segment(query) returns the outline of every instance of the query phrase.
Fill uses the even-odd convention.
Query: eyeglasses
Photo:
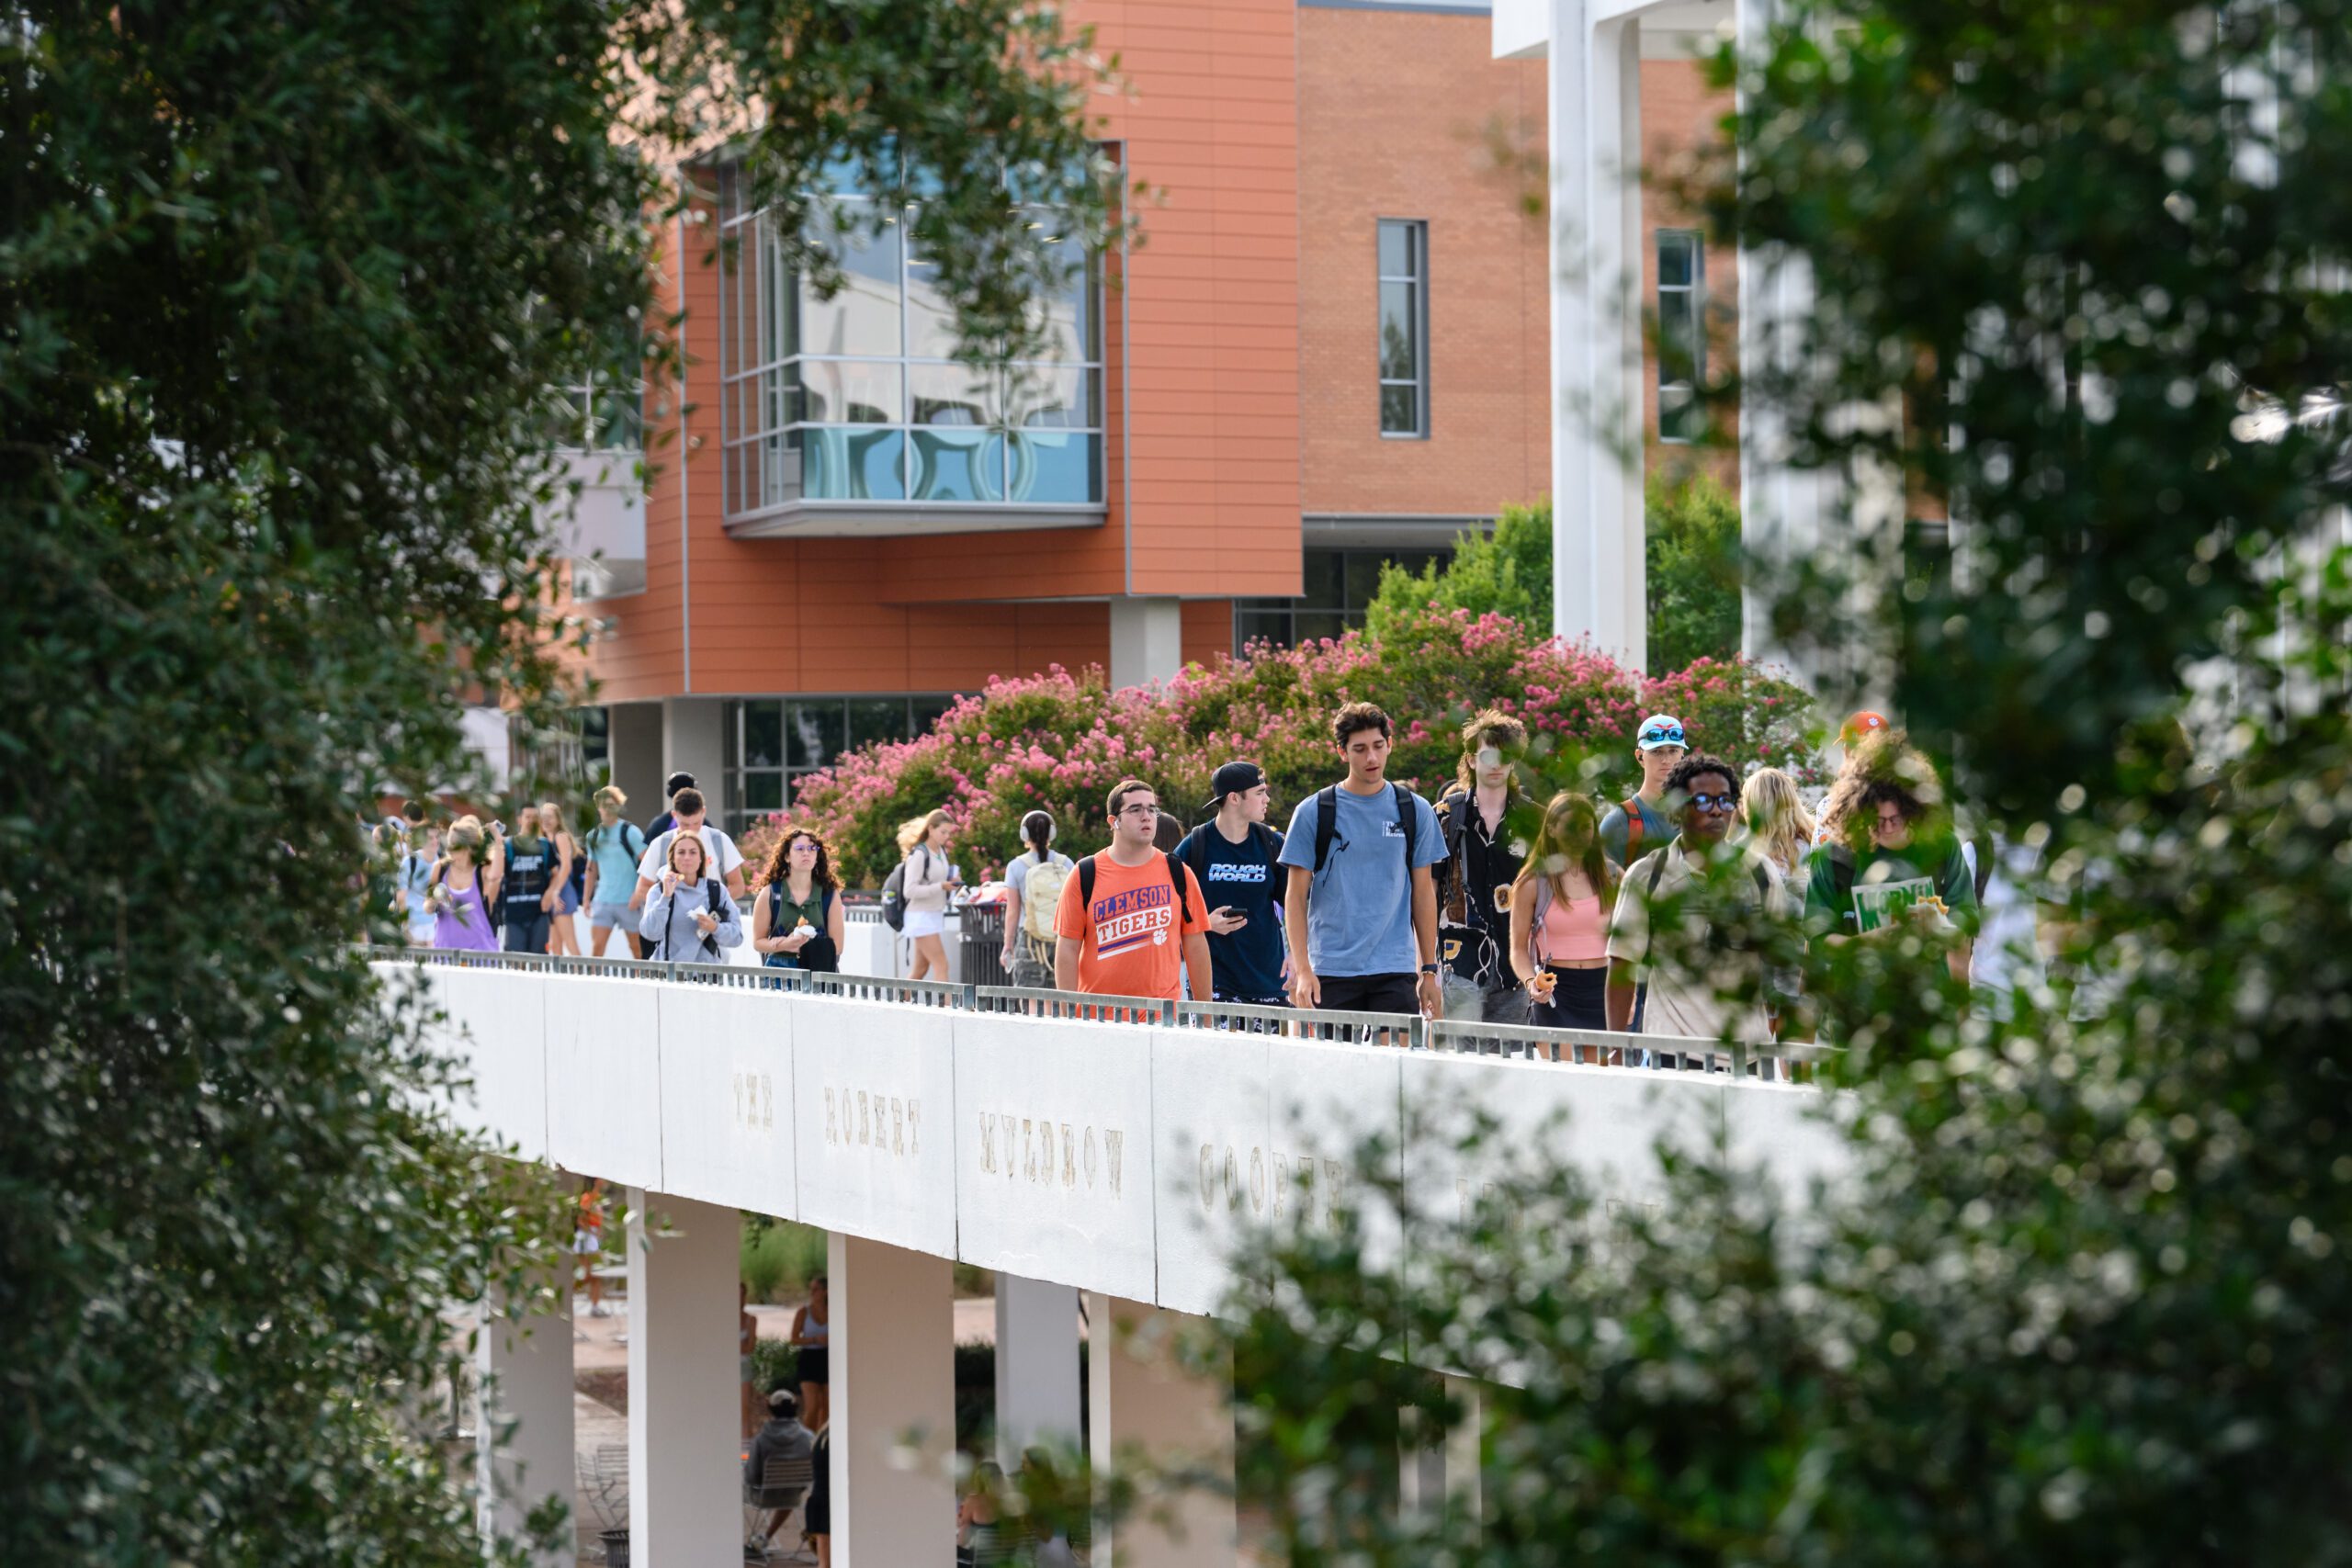
[[[1697,793],[1687,797],[1690,806],[1702,811],[1728,813],[1736,810],[1740,798],[1736,793],[1724,794]]]
[[[1157,816],[1159,808],[1156,803],[1128,804],[1122,807],[1119,814],[1123,816]]]

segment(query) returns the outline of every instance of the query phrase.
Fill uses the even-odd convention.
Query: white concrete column
[[[951,1263],[946,1259],[834,1232],[829,1235],[831,1458],[833,1568],[888,1568],[944,1561],[950,1556],[957,1502],[950,1464],[954,1440],[953,1305]]]
[[[1081,1430],[1078,1292],[1074,1287],[1057,1285],[1001,1272],[996,1276],[996,1422],[998,1460],[1009,1476],[1018,1468],[1022,1453],[1035,1443],[1075,1447]]]
[[[1630,18],[1595,20],[1600,0],[1551,0],[1549,94],[1552,241],[1553,497],[1555,511],[1555,630],[1569,637],[1589,637],[1604,652],[1636,668],[1646,662],[1643,491],[1644,409],[1641,280],[1639,22]]]
[[[698,788],[705,794],[713,821],[720,820],[724,808],[724,737],[725,704],[723,698],[665,698],[662,705],[662,779],[680,770],[695,775]],[[632,816],[642,822],[666,807],[667,801],[644,812],[632,811]]]
[[[1178,1364],[1173,1352],[1177,1336],[1196,1318],[1125,1299],[1088,1292],[1090,1330],[1089,1441],[1096,1473],[1110,1472],[1123,1450],[1138,1445],[1157,1462],[1182,1461],[1231,1484],[1235,1450],[1230,1366],[1203,1377]],[[1228,1568],[1236,1562],[1238,1530],[1233,1498],[1195,1491],[1175,1499],[1169,1526],[1140,1516],[1113,1526],[1097,1519],[1091,1560],[1095,1568]]]
[[[628,1246],[629,1312],[628,1372],[631,1561],[658,1567],[741,1562],[741,1418],[737,1326],[741,1220],[738,1210],[631,1188]]]
[[[1114,689],[1171,679],[1182,667],[1181,601],[1172,597],[1124,596],[1110,600],[1111,656],[1108,679]]]
[[[1481,1458],[1482,1386],[1477,1381],[1448,1374],[1443,1380],[1446,1393],[1462,1406],[1462,1420],[1446,1434],[1443,1468],[1447,1497],[1459,1502],[1468,1517],[1475,1520],[1484,1519],[1484,1507]]]
[[[527,1516],[551,1495],[571,1505],[574,1489],[573,1356],[572,1326],[568,1314],[569,1281],[550,1272],[536,1282],[550,1288],[551,1295],[517,1303],[514,1313],[499,1301],[482,1304],[476,1346],[478,1467],[478,1515],[483,1537],[519,1535]],[[572,1562],[567,1539],[559,1551],[538,1559],[550,1568]]]

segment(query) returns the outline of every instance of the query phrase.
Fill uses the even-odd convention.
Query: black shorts
[[[797,1381],[802,1383],[821,1386],[829,1386],[829,1348],[824,1345],[800,1348],[797,1355]]]
[[[1318,1008],[1325,1010],[1416,1015],[1420,1010],[1415,974],[1389,974],[1357,976],[1322,976]]]

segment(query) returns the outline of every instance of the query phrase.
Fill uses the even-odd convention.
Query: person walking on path
[[[554,844],[560,857],[555,872],[557,901],[552,909],[547,952],[557,956],[580,956],[575,917],[581,906],[583,867],[577,841],[565,824],[557,803],[548,800],[539,805],[540,832]]]
[[[1516,768],[1525,750],[1526,728],[1520,720],[1490,707],[1465,723],[1455,784],[1434,807],[1447,852],[1434,871],[1440,907],[1440,963],[1444,1017],[1511,1025],[1528,1021],[1529,998],[1510,962],[1510,920],[1505,906],[1513,879],[1529,851],[1523,820],[1514,834],[1510,818],[1525,805]]]
[[[1510,963],[1530,1000],[1530,1022],[1545,1027],[1594,1031],[1607,1030],[1607,927],[1621,876],[1600,843],[1598,804],[1581,792],[1563,791],[1549,801],[1534,843],[1508,890]]]
[[[432,946],[435,921],[426,901],[436,858],[431,852],[422,822],[404,829],[398,859],[395,884],[399,907],[404,919],[406,939],[412,947]]]
[[[1159,812],[1156,793],[1147,784],[1130,778],[1110,790],[1106,803],[1112,842],[1102,853],[1080,860],[1064,886],[1057,913],[1056,985],[1060,990],[1174,999],[1182,997],[1182,975],[1188,975],[1193,996],[1205,998],[1213,988],[1204,899],[1191,870],[1153,845]]]
[[[913,957],[909,978],[946,981],[950,976],[944,942],[945,918],[952,894],[961,883],[960,874],[944,850],[951,825],[944,810],[935,809],[924,817],[911,820],[901,829],[899,840],[905,869],[902,884],[906,909],[902,934],[912,942]]]
[[[723,880],[729,894],[739,898],[744,895],[744,859],[731,837],[706,820],[707,801],[698,790],[690,787],[680,791],[673,802],[673,826],[650,840],[639,862],[637,883],[629,907],[640,909],[655,881],[668,864],[671,844],[681,836],[697,838],[704,849],[708,874]]]
[[[1636,792],[1611,808],[1602,819],[1600,831],[1606,853],[1621,868],[1674,835],[1678,828],[1666,802],[1666,780],[1690,753],[1684,725],[1671,715],[1658,714],[1645,719],[1637,730],[1635,746],[1643,781]]]
[[[1256,762],[1238,759],[1217,768],[1206,808],[1216,815],[1180,841],[1175,856],[1192,874],[1211,908],[1205,919],[1215,1001],[1287,1007],[1284,987],[1290,970],[1280,916],[1289,872],[1281,863],[1283,835],[1266,825],[1272,796],[1264,773]]]
[[[752,938],[753,950],[766,967],[804,969],[816,973],[838,973],[845,932],[844,915],[825,845],[812,829],[796,827],[782,836],[754,893]]]
[[[1332,720],[1335,743],[1348,770],[1344,780],[1299,803],[1284,838],[1280,861],[1295,871],[1285,890],[1285,918],[1293,965],[1291,998],[1301,1008],[1438,1016],[1442,1008],[1437,963],[1438,912],[1432,868],[1445,852],[1433,809],[1416,793],[1385,778],[1394,728],[1388,715],[1369,702],[1343,705]]]
[[[1052,815],[1041,809],[1029,811],[1023,818],[1020,829],[1030,851],[1014,858],[1006,869],[1005,936],[1001,959],[1012,985],[1038,988],[1052,987],[1057,936],[1055,927],[1061,892],[1075,863],[1067,856],[1050,849],[1057,829]]]
[[[604,1205],[606,1188],[604,1179],[589,1178],[578,1196],[572,1248],[578,1275],[582,1279],[589,1302],[589,1316],[601,1317],[610,1314],[603,1301],[603,1280],[596,1271],[601,1263],[602,1234],[605,1224]]]
[[[820,1273],[809,1281],[810,1300],[796,1312],[789,1329],[789,1340],[796,1351],[801,1405],[808,1425],[820,1431],[829,1425],[830,1342],[828,1277]]]
[[[671,773],[665,782],[662,793],[664,809],[645,824],[644,836],[649,841],[659,839],[677,825],[676,798],[681,792],[696,789],[696,781],[692,773],[681,771]]]
[[[703,841],[689,832],[671,836],[666,869],[645,910],[639,931],[653,945],[650,955],[657,961],[718,964],[728,962],[722,951],[741,945],[744,935],[738,908],[724,885],[708,872]]]
[[[501,897],[504,913],[504,951],[545,954],[554,911],[560,898],[560,872],[563,862],[557,841],[543,831],[538,807],[526,805],[519,812],[514,834],[507,842]]]
[[[1792,888],[1804,886],[1815,825],[1805,808],[1793,779],[1781,769],[1766,767],[1750,773],[1742,787],[1741,822],[1734,836],[1736,841],[1752,845],[1775,865]]]
[[[435,919],[434,945],[436,949],[496,952],[500,943],[491,926],[490,903],[499,895],[500,873],[496,861],[484,854],[485,831],[477,818],[467,816],[451,826],[444,857],[433,869],[426,897]]]
[[[1654,1035],[1768,1043],[1774,1038],[1767,987],[1785,997],[1794,994],[1786,977],[1768,973],[1757,945],[1713,926],[1712,915],[1736,908],[1747,917],[1794,922],[1798,903],[1772,863],[1752,847],[1728,841],[1739,804],[1738,776],[1730,764],[1702,752],[1686,756],[1666,781],[1666,802],[1679,813],[1679,831],[1670,842],[1656,846],[1624,870],[1609,925],[1606,1005],[1611,1030],[1633,1029],[1637,976],[1646,969],[1649,992],[1647,1031]],[[1679,939],[1658,934],[1662,920]]]
[[[1965,985],[1970,977],[1971,944],[1980,905],[1965,850],[1944,817],[1931,811],[1928,797],[1941,794],[1928,762],[1916,752],[1906,751],[1895,763],[1914,776],[1876,778],[1863,786],[1841,838],[1814,852],[1804,901],[1807,922],[1831,948],[1853,940],[1882,941],[1906,929],[1935,933],[1945,939],[1945,959],[1953,978]]]
[[[594,796],[600,822],[587,833],[583,846],[586,862],[584,900],[589,911],[592,956],[604,957],[611,932],[616,926],[624,932],[632,957],[642,958],[643,947],[628,902],[636,888],[639,863],[649,842],[638,828],[622,818],[628,796],[616,786],[605,785]]]

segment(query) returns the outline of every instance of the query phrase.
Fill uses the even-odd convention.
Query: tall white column
[[[1227,1495],[1193,1491],[1175,1499],[1168,1524],[1138,1516],[1114,1526],[1097,1519],[1091,1562],[1100,1568],[1232,1568],[1237,1551],[1237,1520],[1231,1495],[1235,1449],[1229,1364],[1202,1376],[1180,1365],[1173,1353],[1177,1335],[1197,1319],[1136,1302],[1089,1292],[1090,1358],[1088,1398],[1090,1448],[1097,1474],[1109,1473],[1125,1450],[1138,1445],[1155,1462],[1183,1462],[1227,1484]]]
[[[483,1536],[517,1536],[527,1516],[551,1495],[571,1504],[574,1489],[573,1359],[572,1326],[567,1312],[569,1283],[551,1273],[538,1282],[554,1288],[552,1296],[517,1303],[512,1313],[502,1301],[483,1303],[475,1351],[480,1404],[477,1418],[479,1518]],[[568,1535],[558,1551],[541,1559],[549,1568],[573,1561]]]
[[[1630,18],[1594,20],[1594,0],[1552,0],[1550,10],[1549,128],[1551,154],[1554,569],[1555,630],[1570,637],[1588,637],[1605,653],[1636,668],[1646,661],[1643,492],[1644,420],[1639,187],[1639,23]]]
[[[631,1560],[658,1568],[741,1561],[741,1416],[737,1322],[741,1220],[737,1209],[631,1189],[628,1242],[629,1312],[628,1375]]]
[[[1182,667],[1181,600],[1171,597],[1125,596],[1112,599],[1110,605],[1111,657],[1108,679],[1114,689],[1173,678]]]
[[[1001,1272],[996,1276],[996,1423],[998,1461],[1010,1475],[1031,1445],[1075,1446],[1081,1433],[1078,1292],[1074,1287],[1057,1285]]]
[[[1472,1519],[1484,1519],[1483,1477],[1481,1461],[1482,1385],[1476,1381],[1449,1374],[1443,1378],[1446,1393],[1460,1404],[1464,1412],[1458,1424],[1446,1435],[1444,1453],[1445,1486],[1449,1498],[1459,1502]]]
[[[829,1237],[831,1544],[833,1568],[891,1568],[944,1561],[950,1555],[957,1503],[950,1464],[954,1440],[953,1304],[951,1266],[947,1259],[833,1232]]]

